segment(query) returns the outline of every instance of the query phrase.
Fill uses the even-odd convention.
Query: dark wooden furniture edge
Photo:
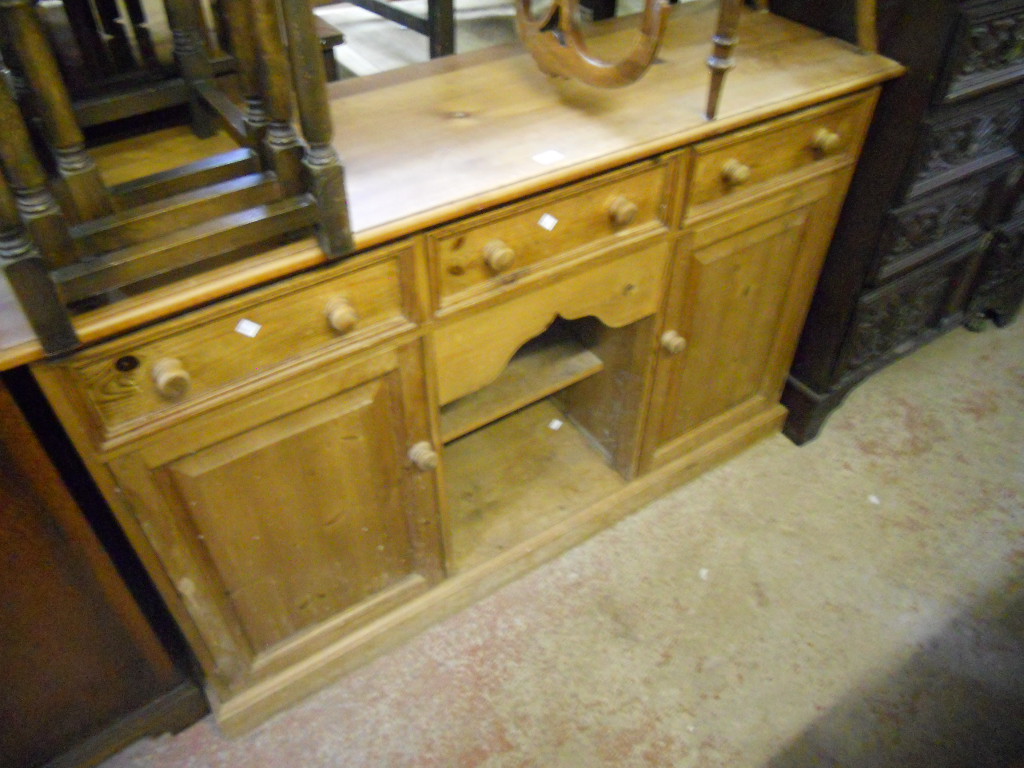
[[[142,738],[159,736],[166,733],[178,733],[196,722],[209,712],[209,706],[200,688],[190,683],[183,684],[116,722],[59,757],[45,764],[42,768],[84,768],[98,764]]]

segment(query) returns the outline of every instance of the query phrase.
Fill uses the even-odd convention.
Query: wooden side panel
[[[0,761],[5,766],[36,766],[76,748],[80,758],[101,759],[157,723],[138,722],[113,732],[117,723],[185,682],[132,598],[5,387],[0,385],[0,567]]]

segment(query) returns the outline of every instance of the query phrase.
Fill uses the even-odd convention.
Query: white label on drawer
[[[240,334],[253,339],[260,331],[262,327],[259,323],[246,319],[241,319],[235,327],[235,331]]]
[[[537,163],[543,165],[551,165],[565,159],[565,155],[559,151],[554,149],[550,149],[534,155],[532,159]]]
[[[541,216],[538,222],[539,226],[550,232],[558,225],[558,219],[550,214],[546,213]]]
[[[549,429],[556,431],[560,429],[563,425],[562,421],[558,419],[552,419],[549,423]]]

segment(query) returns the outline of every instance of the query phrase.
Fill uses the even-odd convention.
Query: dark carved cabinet
[[[1024,90],[1024,0],[878,0],[879,50],[909,67],[905,77],[886,86],[829,253],[787,385],[784,401],[791,413],[785,431],[797,444],[813,438],[830,412],[855,385],[880,368],[962,322],[978,330],[988,317],[1001,326],[1013,319],[1024,295],[1024,207],[1021,203]],[[773,0],[773,11],[852,41],[853,0],[822,3],[817,0]]]

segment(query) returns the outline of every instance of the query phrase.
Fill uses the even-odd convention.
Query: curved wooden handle
[[[836,151],[839,147],[841,143],[841,139],[840,135],[826,128],[819,128],[812,140],[812,149],[816,152],[822,155],[827,155]]]
[[[515,251],[502,240],[497,239],[489,242],[484,246],[484,253],[483,257],[485,262],[492,271],[496,272],[500,272],[507,269],[513,265],[515,261]]]
[[[661,335],[660,340],[661,347],[669,354],[674,355],[680,354],[686,347],[686,340],[677,332],[673,330],[668,330]]]
[[[179,399],[187,393],[191,383],[191,377],[182,365],[181,361],[175,358],[163,358],[154,363],[151,370],[152,377],[156,391],[163,397],[170,400]]]
[[[668,14],[663,0],[646,0],[639,40],[631,52],[620,61],[612,63],[601,60],[591,55],[578,25],[579,11],[579,0],[554,0],[548,12],[539,19],[532,18],[532,0],[516,0],[516,25],[519,36],[541,70],[550,75],[575,79],[592,86],[603,87],[622,87],[638,80],[653,63],[667,26]]]
[[[627,226],[634,221],[639,211],[638,206],[624,195],[617,195],[608,204],[607,209],[608,215],[613,226],[619,228]]]
[[[751,175],[751,170],[749,166],[736,159],[730,159],[722,166],[721,177],[729,186],[738,186],[748,181]]]
[[[417,468],[423,471],[433,470],[438,466],[439,460],[439,456],[430,443],[426,441],[422,441],[413,445],[409,450],[408,455],[410,459]]]
[[[340,297],[331,300],[327,305],[325,313],[329,326],[339,334],[343,334],[352,330],[357,324],[360,318],[355,308],[347,298]]]

